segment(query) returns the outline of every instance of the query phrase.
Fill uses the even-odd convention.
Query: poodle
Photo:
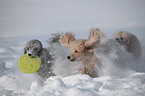
[[[72,62],[79,61],[83,64],[80,65],[82,66],[78,68],[78,73],[84,74],[88,74],[91,77],[96,77],[100,74],[98,74],[99,70],[101,67],[101,63],[94,53],[95,50],[98,46],[100,42],[100,39],[106,36],[102,33],[101,33],[99,29],[91,29],[90,31],[90,35],[88,40],[84,40],[82,39],[76,40],[73,34],[68,32],[63,35],[60,37],[60,41],[61,45],[67,48],[71,51],[72,54],[68,56],[67,57],[68,60]]]
[[[127,52],[132,54],[132,56],[136,57],[134,58],[139,58],[141,55],[141,50],[142,52],[141,45],[138,39],[135,35],[128,32],[121,31],[117,31],[119,32],[114,33],[112,37],[114,39],[118,42],[119,42],[122,47],[123,45],[123,47],[126,51]]]
[[[53,62],[48,62],[53,60],[53,59],[51,55],[50,55],[48,50],[44,48],[43,47],[42,43],[38,40],[34,39],[35,40],[31,40],[27,42],[25,47],[24,50],[24,54],[28,54],[26,55],[33,58],[34,56],[38,56],[41,60],[41,64],[40,69],[36,72],[36,76],[38,77],[41,82],[44,82],[48,77],[53,76],[55,75],[52,73],[52,69],[51,68],[53,64],[51,63]]]

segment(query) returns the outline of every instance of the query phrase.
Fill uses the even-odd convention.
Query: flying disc
[[[27,54],[25,54],[21,56],[18,60],[18,68],[23,72],[29,74],[36,72],[40,67],[41,63],[41,61],[39,57],[28,57]]]

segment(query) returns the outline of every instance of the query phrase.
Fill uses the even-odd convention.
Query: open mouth
[[[33,58],[37,57],[39,56],[31,55],[28,54],[27,56]]]
[[[75,59],[71,59],[73,60],[69,60],[71,61],[75,61]]]

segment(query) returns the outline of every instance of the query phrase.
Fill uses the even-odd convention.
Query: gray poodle
[[[53,63],[51,62],[53,59],[51,55],[49,53],[48,49],[44,48],[43,48],[42,44],[39,40],[33,39],[35,40],[31,40],[27,42],[25,47],[24,50],[24,54],[27,54],[27,56],[32,57],[32,58],[36,56],[38,56],[41,60],[41,64],[40,69],[36,72],[36,76],[38,76],[38,78],[39,78],[41,82],[43,82],[48,78],[51,76],[55,76],[54,75],[52,72],[52,67]]]

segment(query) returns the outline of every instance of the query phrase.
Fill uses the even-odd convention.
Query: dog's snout
[[[67,60],[68,58],[70,61],[71,57],[72,56],[67,56]]]
[[[29,53],[28,56],[32,56],[33,55]]]
[[[67,59],[71,61],[75,61],[77,59],[70,57],[72,56],[67,56]]]

